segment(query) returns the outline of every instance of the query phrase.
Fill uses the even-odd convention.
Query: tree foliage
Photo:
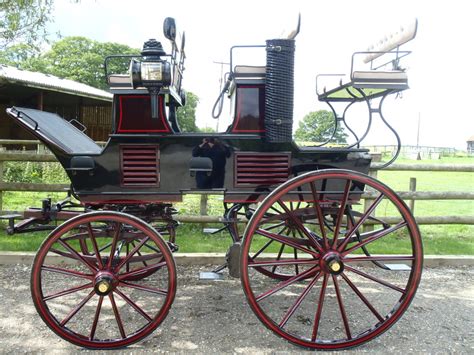
[[[105,80],[104,61],[106,56],[118,54],[127,55],[139,55],[140,50],[122,44],[110,42],[99,42],[83,37],[66,37],[52,44],[51,49],[44,53],[38,54],[25,44],[17,44],[0,53],[0,63],[15,66],[27,70],[39,72],[77,81],[104,90],[109,89]],[[196,109],[199,99],[194,93],[188,92],[185,106],[177,109],[177,116],[180,127],[183,132],[197,132],[198,128],[195,122]],[[108,71],[114,73],[126,73],[129,66],[129,59],[113,59],[108,64]]]
[[[303,142],[318,142],[320,143],[324,142],[330,138],[334,129],[334,115],[332,112],[325,110],[320,110],[318,111],[310,112],[299,122],[299,126],[295,133],[295,140]],[[337,143],[346,143],[346,139],[348,135],[344,132],[342,127],[338,124],[338,128],[333,138],[332,142]]]
[[[186,92],[186,104],[182,107],[177,110],[177,115],[178,123],[182,132],[197,132],[198,128],[195,123],[196,109],[199,100],[198,96],[190,92]]]
[[[0,50],[4,50],[13,45],[22,43],[38,50],[40,43],[47,38],[46,25],[52,18],[51,14],[53,9],[53,0],[2,0],[0,3]]]
[[[139,54],[140,50],[132,48],[126,45],[110,42],[99,42],[83,37],[66,37],[53,44],[50,50],[40,55],[28,57],[28,54],[22,46],[15,47],[6,53],[7,57],[4,63],[12,65],[11,62],[17,59],[23,60],[15,64],[22,69],[40,72],[57,76],[63,78],[69,79],[102,89],[107,89],[103,64],[106,56],[116,54]],[[123,60],[112,64],[114,72],[125,72],[128,66],[129,60]]]

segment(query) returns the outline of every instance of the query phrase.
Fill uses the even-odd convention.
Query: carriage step
[[[208,234],[212,234],[220,230],[220,228],[203,228],[203,233]]]
[[[199,279],[202,280],[223,280],[224,278],[224,276],[222,272],[217,272],[212,271],[208,272],[200,272],[199,275]]]
[[[394,271],[411,271],[411,267],[405,264],[385,264],[385,265],[389,270]]]

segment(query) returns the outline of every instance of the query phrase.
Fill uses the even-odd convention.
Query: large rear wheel
[[[242,244],[241,267],[241,278],[245,294],[252,309],[259,319],[272,331],[289,341],[305,347],[320,349],[341,349],[359,345],[376,337],[393,325],[405,311],[414,297],[421,277],[423,253],[421,237],[414,218],[406,205],[390,188],[369,176],[355,172],[342,170],[325,170],[303,174],[287,182],[272,192],[255,212],[247,227]],[[364,206],[362,198],[368,201]]]

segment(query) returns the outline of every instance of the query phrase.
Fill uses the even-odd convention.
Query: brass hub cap
[[[108,273],[99,273],[96,277],[95,279],[94,288],[96,294],[100,296],[104,296],[109,294],[115,287],[116,282],[115,279],[112,274]]]
[[[335,252],[328,252],[321,260],[321,265],[322,269],[326,272],[334,275],[338,275],[343,272],[344,268],[344,265],[341,258],[339,254]]]

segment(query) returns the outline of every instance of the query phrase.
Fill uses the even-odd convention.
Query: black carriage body
[[[289,179],[305,172],[328,168],[342,168],[367,173],[370,163],[370,154],[364,149],[325,147],[299,147],[293,141],[273,143],[266,140],[264,121],[264,106],[261,98],[263,88],[262,79],[247,79],[242,80],[236,79],[232,92],[234,105],[234,121],[225,133],[185,133],[173,132],[173,124],[169,118],[169,109],[164,102],[170,101],[168,92],[159,95],[159,117],[155,119],[150,118],[150,98],[145,89],[116,89],[114,97],[114,115],[112,133],[103,150],[76,128],[55,115],[30,109],[14,108],[11,113],[23,127],[27,128],[48,146],[68,173],[75,194],[81,202],[92,205],[115,204],[137,204],[181,201],[183,193],[203,191],[196,184],[192,150],[206,138],[219,140],[229,153],[225,163],[225,177],[223,186],[205,191],[209,193],[224,194],[225,202],[252,202],[260,200],[274,188]],[[254,114],[243,114],[252,111],[249,107],[253,107]],[[254,110],[257,102],[260,110]]]
[[[195,175],[212,174],[212,161],[207,172],[199,164],[199,157],[193,157],[193,150],[206,139],[217,140],[226,151],[225,164],[223,183],[213,184],[204,190],[208,193],[223,194],[225,202],[238,203],[248,203],[262,200],[274,188],[288,180],[305,172],[330,168],[349,169],[367,174],[371,159],[367,149],[332,147],[298,147],[288,134],[288,122],[293,118],[288,116],[292,109],[292,102],[287,103],[291,108],[282,114],[284,123],[268,118],[266,113],[272,111],[272,118],[279,115],[272,106],[277,97],[268,98],[269,85],[267,81],[268,67],[236,66],[229,83],[228,95],[231,99],[232,123],[224,133],[180,133],[176,118],[176,111],[183,102],[180,90],[172,85],[160,89],[157,99],[157,117],[152,117],[151,98],[150,91],[143,87],[134,88],[125,75],[109,75],[108,80],[114,95],[111,133],[105,147],[101,148],[78,129],[56,115],[30,109],[16,108],[9,111],[17,122],[44,142],[56,156],[68,174],[76,197],[86,205],[164,203],[181,201],[184,193],[203,192],[203,187],[197,183]],[[282,139],[278,128],[286,139]]]
[[[183,193],[202,192],[197,186],[192,167],[192,150],[206,138],[217,138],[228,148],[230,155],[226,160],[224,185],[220,188],[206,190],[206,192],[224,194],[226,202],[251,202],[260,200],[275,187],[291,178],[304,172],[327,168],[336,168],[349,169],[366,173],[370,163],[370,157],[364,149],[330,148],[301,148],[292,142],[278,143],[269,143],[265,141],[264,132],[256,133],[233,133],[209,134],[160,132],[144,134],[144,133],[120,132],[120,112],[116,112],[116,132],[111,134],[106,146],[102,149],[69,123],[63,121],[63,126],[59,125],[42,126],[40,118],[61,120],[58,116],[30,109],[15,108],[11,112],[20,124],[31,131],[50,148],[69,175],[75,193],[81,202],[92,205],[115,204],[136,204],[181,201]],[[53,141],[63,127],[70,129],[61,141]],[[120,102],[122,95],[116,95],[115,100]],[[30,121],[30,120],[38,123],[38,129]],[[140,100],[143,94],[136,94]]]
[[[201,143],[203,139],[210,135],[187,134],[167,135],[120,135],[116,134],[111,136],[107,145],[101,154],[92,158],[95,166],[93,170],[70,170],[69,173],[75,192],[81,201],[92,204],[120,203],[172,202],[181,200],[182,194],[200,191],[196,186],[196,181],[190,172],[190,163],[193,148]],[[224,188],[205,190],[212,193],[224,193],[226,202],[249,202],[259,200],[274,187],[303,172],[331,167],[341,168],[367,172],[370,160],[364,150],[332,149],[300,149],[292,143],[266,144],[259,135],[222,134],[213,136],[221,140],[231,150],[231,156],[226,160]],[[71,164],[71,156],[58,157],[65,167]],[[143,171],[144,166],[149,170]]]

